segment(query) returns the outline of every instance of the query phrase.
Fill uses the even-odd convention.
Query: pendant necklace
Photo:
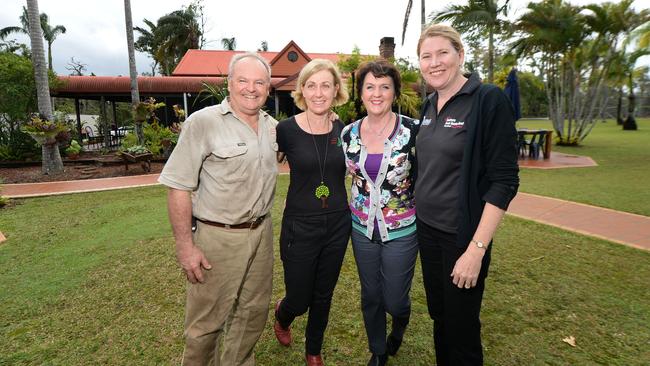
[[[392,111],[389,118],[385,123],[379,132],[374,131],[371,127],[369,121],[368,124],[368,129],[374,134],[378,137],[381,137],[384,131],[388,125],[390,120],[391,120],[392,115]]]
[[[331,129],[327,134],[323,164],[321,166],[320,155],[318,148],[308,116],[308,112],[305,112],[305,114],[310,132],[315,148],[319,167],[319,171],[321,176],[321,180],[320,185],[317,186],[314,192],[317,199],[320,199],[322,203],[322,208],[328,208],[327,198],[328,198],[330,194],[330,190],[324,183],[324,169],[326,161],[328,149],[329,141],[329,137]]]

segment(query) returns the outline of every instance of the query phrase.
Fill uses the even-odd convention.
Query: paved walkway
[[[562,228],[568,230],[645,250],[650,250],[650,217],[642,216],[563,200],[524,193],[519,193],[511,204],[508,213],[515,216]],[[58,182],[23,184],[7,184],[3,186],[2,195],[12,198],[32,197],[61,194],[98,191],[132,187],[153,185],[157,184],[158,174],[112,178]],[[280,171],[289,170],[285,168]]]

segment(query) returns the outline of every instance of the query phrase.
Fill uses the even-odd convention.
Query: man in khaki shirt
[[[161,174],[159,182],[169,187],[168,198],[169,216],[176,243],[176,256],[189,282],[186,301],[184,365],[255,365],[253,348],[260,336],[266,322],[272,287],[272,267],[273,263],[272,232],[270,213],[277,175],[275,129],[277,121],[261,110],[269,93],[271,72],[268,62],[255,53],[243,53],[234,56],[230,63],[228,81],[229,97],[218,105],[205,108],[192,114],[184,124],[178,143]],[[192,215],[198,220],[194,234],[191,229]],[[219,351],[220,339],[223,335],[223,350]]]

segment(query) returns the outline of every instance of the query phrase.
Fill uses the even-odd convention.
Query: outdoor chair
[[[534,134],[531,139],[528,143],[529,157],[538,160],[540,153],[540,149],[544,154],[544,148],[547,131],[541,130]],[[546,158],[545,154],[543,158]]]
[[[91,146],[91,144],[94,148],[98,148],[99,146],[100,141],[99,136],[95,135],[93,129],[89,126],[85,126],[85,128],[84,128],[88,142],[87,145],[90,150]]]
[[[518,132],[517,149],[518,153],[521,158],[525,157],[527,152],[527,142],[525,138],[525,134],[521,132]]]

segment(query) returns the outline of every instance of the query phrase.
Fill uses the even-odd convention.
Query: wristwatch
[[[483,242],[472,239],[470,242],[474,244],[479,248],[487,250],[487,247]]]

